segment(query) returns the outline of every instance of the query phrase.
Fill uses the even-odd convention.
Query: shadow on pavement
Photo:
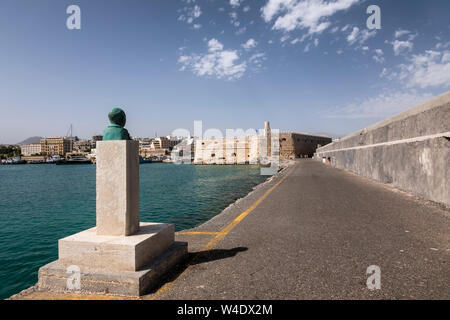
[[[248,251],[248,247],[237,247],[230,249],[215,249],[196,252],[190,252],[186,260],[175,267],[169,274],[162,278],[160,283],[155,287],[145,294],[147,295],[155,293],[162,287],[166,284],[174,281],[190,266],[213,261],[229,258],[235,256],[240,252]]]
[[[191,260],[191,265],[193,265],[208,262],[227,258],[235,256],[239,252],[247,251],[249,249],[245,247],[237,247],[232,249],[215,249],[197,252],[189,253],[189,260]]]

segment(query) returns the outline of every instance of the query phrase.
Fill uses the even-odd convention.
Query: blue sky
[[[107,0],[84,1],[46,0],[1,0],[0,5],[0,143],[16,143],[30,136],[65,135],[71,123],[77,136],[86,138],[101,132],[108,123],[107,114],[112,107],[123,107],[128,117],[127,127],[132,135],[140,137],[169,134],[176,128],[193,129],[193,120],[202,120],[204,130],[210,128],[262,128],[265,120],[271,121],[271,126],[280,130],[345,135],[413,106],[450,89],[450,4],[449,0],[417,1],[400,0],[370,1],[346,0],[222,0]],[[66,27],[67,7],[75,4],[81,8],[81,30],[70,30]],[[381,30],[369,30],[366,25],[368,6],[374,4],[381,8]]]

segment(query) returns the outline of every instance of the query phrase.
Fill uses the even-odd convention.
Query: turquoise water
[[[0,166],[0,259],[1,263],[0,276],[0,298],[4,299],[36,283],[38,269],[45,264],[57,259],[57,240],[88,228],[95,226],[95,165],[55,166],[57,165],[33,165]],[[197,226],[219,213],[231,203],[245,195],[256,185],[264,181],[268,177],[260,176],[258,166],[208,166],[178,165],[162,163],[140,165],[140,221],[174,223],[177,231]]]

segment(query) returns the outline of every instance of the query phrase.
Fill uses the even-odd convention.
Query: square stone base
[[[172,246],[150,263],[144,266],[138,271],[115,271],[102,268],[80,267],[80,285],[79,290],[75,289],[71,292],[91,293],[96,294],[107,294],[127,296],[140,296],[145,294],[161,281],[161,278],[166,274],[177,264],[181,263],[186,258],[188,253],[186,242],[175,242]],[[67,282],[68,278],[73,279],[76,275],[67,271],[70,264],[57,260],[40,268],[39,272],[38,289],[60,292],[68,292]]]
[[[114,236],[96,235],[97,228],[95,227],[78,233],[59,240],[58,244],[59,256],[59,261],[68,265],[75,265],[79,267],[106,269],[110,271],[138,271],[143,266],[149,263],[154,259],[169,249],[174,244],[174,228],[173,224],[158,223],[140,223],[140,230],[131,236]]]

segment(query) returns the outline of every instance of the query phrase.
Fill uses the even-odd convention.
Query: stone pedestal
[[[52,262],[40,268],[38,276],[39,280],[37,285],[40,290],[44,290],[56,292],[72,292],[92,294],[107,294],[137,297],[148,293],[150,289],[158,285],[163,277],[176,265],[186,259],[187,253],[187,242],[175,242],[168,250],[142,267],[137,271],[120,271],[107,268],[97,268],[85,266],[80,267],[80,274],[76,275],[70,267],[73,266],[58,260]],[[74,277],[79,277],[80,281],[80,290],[68,288],[68,281],[71,282]]]
[[[97,231],[97,235],[108,235],[127,236],[139,231],[139,141],[117,140],[119,141],[98,141],[96,149],[96,159],[97,163],[96,174],[96,209]]]
[[[97,184],[96,190],[97,196],[96,218],[98,226],[58,240],[59,259],[40,268],[38,285],[40,289],[56,291],[74,290],[80,292],[139,296],[158,283],[161,277],[187,256],[187,243],[174,241],[174,226],[170,223],[139,223],[139,176],[138,141],[97,141],[97,170],[96,174]],[[69,283],[74,281],[74,277],[79,277],[79,286],[74,286]],[[80,270],[74,276],[74,270]]]
[[[59,260],[64,263],[70,265],[76,265],[80,267],[87,267],[100,268],[119,271],[137,271],[149,262],[165,252],[174,244],[174,227],[172,224],[154,223],[141,223],[139,232],[129,236],[101,236],[97,235],[98,228],[92,228],[59,240],[58,244]]]

